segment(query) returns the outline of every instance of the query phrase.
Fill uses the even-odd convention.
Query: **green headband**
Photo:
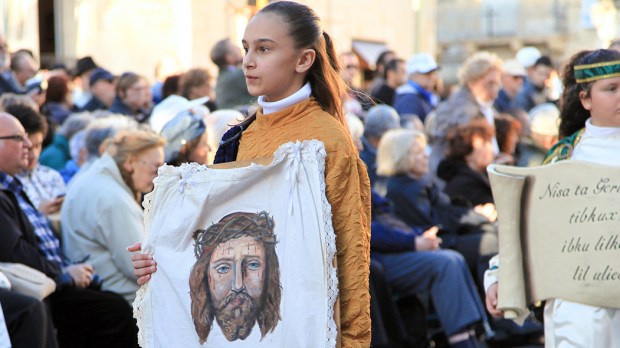
[[[593,64],[583,65],[576,65],[574,68],[574,73],[575,79],[577,83],[585,83],[620,76],[620,61],[612,61],[608,62],[598,63]]]

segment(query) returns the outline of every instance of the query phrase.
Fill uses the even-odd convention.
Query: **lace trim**
[[[327,154],[323,143],[317,140],[306,140],[301,143],[302,153],[307,154],[309,151],[316,160],[318,165],[319,173],[323,219],[327,257],[328,276],[327,283],[328,311],[327,309],[327,335],[325,345],[326,348],[332,348],[336,346],[338,332],[334,316],[334,307],[339,294],[337,270],[334,264],[336,252],[336,241],[335,234],[332,223],[332,211],[331,206],[327,199],[326,192],[325,165],[325,161]],[[295,150],[295,143],[291,142],[279,147],[274,156],[274,160],[271,165],[279,163],[285,159],[285,155],[292,154]]]
[[[336,253],[336,240],[332,222],[332,210],[325,192],[326,187],[325,168],[326,151],[323,143],[317,140],[306,140],[301,143],[301,152],[306,155],[310,153],[316,160],[318,165],[321,194],[322,215],[327,256],[327,295],[328,301],[327,318],[327,329],[325,347],[332,348],[336,346],[338,332],[334,316],[334,307],[339,294],[337,270],[334,264]],[[146,195],[143,204],[145,210],[144,219],[145,228],[150,227],[154,199],[160,186],[172,176],[177,176],[180,180],[178,189],[183,190],[188,185],[193,185],[191,178],[194,174],[210,170],[207,166],[192,163],[184,164],[179,167],[165,165],[159,168],[157,177],[154,181],[154,190]],[[149,282],[138,289],[133,305],[133,314],[138,326],[138,344],[143,347],[147,344],[144,334],[144,323],[146,319],[143,314],[143,308],[147,304],[149,292]],[[274,155],[274,159],[269,166],[273,166],[283,161],[290,155],[299,150],[299,144],[291,142],[280,146]],[[147,244],[141,252],[151,252]],[[249,167],[258,166],[253,164]]]

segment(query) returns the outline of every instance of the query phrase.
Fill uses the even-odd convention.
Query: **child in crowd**
[[[564,90],[561,100],[561,108],[559,132],[563,139],[551,149],[545,160],[545,164],[563,160],[578,160],[620,167],[620,117],[618,110],[620,103],[620,53],[615,50],[602,50],[584,51],[573,56],[565,71],[563,78]],[[603,308],[557,299],[550,299],[545,306],[545,347],[620,347],[620,310],[612,308]],[[501,316],[502,312],[497,309],[497,295],[498,283],[497,270],[499,266],[499,260],[497,256],[491,260],[491,270],[487,272],[485,283],[487,290],[487,308],[492,315]]]

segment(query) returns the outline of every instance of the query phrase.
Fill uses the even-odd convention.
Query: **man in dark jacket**
[[[100,291],[90,287],[93,277],[92,266],[82,263],[74,264],[65,258],[60,249],[59,241],[53,233],[46,218],[32,206],[15,175],[28,166],[28,154],[32,146],[23,127],[15,117],[6,113],[0,113],[0,225],[2,229],[0,236],[0,262],[21,263],[40,271],[56,281],[57,290],[45,300],[50,306],[54,323],[57,330],[59,343],[63,346],[106,347],[137,347],[136,330],[131,308],[120,295]]]

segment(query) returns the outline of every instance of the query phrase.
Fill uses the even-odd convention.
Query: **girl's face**
[[[249,93],[254,96],[263,96],[264,100],[270,102],[281,100],[298,91],[303,85],[305,76],[314,61],[315,51],[311,49],[297,49],[293,40],[288,34],[289,30],[288,26],[279,15],[271,13],[258,13],[249,23],[245,31],[242,42],[245,53],[243,61],[243,68]]]
[[[620,127],[620,77],[615,77],[596,81],[592,84],[589,96],[585,91],[580,92],[581,103],[585,109],[590,111],[591,119],[592,124],[601,127]]]
[[[494,157],[493,148],[491,141],[485,139],[477,135],[472,137],[472,144],[473,150],[465,159],[470,168],[474,170],[474,171],[483,172],[485,171],[487,166],[492,163]]]
[[[428,173],[429,169],[429,157],[426,151],[426,145],[425,141],[415,138],[409,151],[409,174],[417,178],[419,178]]]

